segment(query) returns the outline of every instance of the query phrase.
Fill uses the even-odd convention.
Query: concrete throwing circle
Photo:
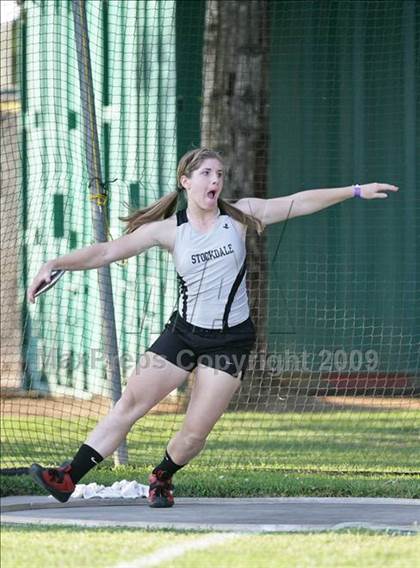
[[[178,498],[174,507],[169,509],[151,509],[145,499],[73,499],[62,505],[50,497],[25,497],[1,498],[1,523],[19,523],[73,525],[88,527],[131,527],[157,529],[228,531],[241,532],[305,532],[362,528],[392,532],[411,533],[420,532],[420,500],[376,498],[305,498]]]

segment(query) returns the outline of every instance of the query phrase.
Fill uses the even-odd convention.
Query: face
[[[223,185],[223,177],[224,175],[223,166],[220,161],[214,158],[208,158],[202,162],[198,168],[192,172],[191,177],[181,176],[181,183],[186,190],[188,201],[192,200],[198,207],[204,210],[210,210],[217,207],[217,201],[222,191]]]

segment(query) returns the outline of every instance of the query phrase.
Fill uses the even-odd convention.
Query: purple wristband
[[[361,194],[361,187],[359,184],[355,184],[353,187],[353,197],[362,199],[363,198]]]

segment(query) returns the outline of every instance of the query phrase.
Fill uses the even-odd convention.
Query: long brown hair
[[[136,210],[124,217],[119,218],[127,224],[125,232],[129,234],[142,225],[151,222],[168,218],[174,214],[177,208],[178,198],[185,189],[180,182],[183,175],[190,177],[193,172],[199,168],[204,160],[209,159],[216,159],[223,164],[223,159],[218,152],[205,148],[200,148],[189,151],[181,157],[177,170],[177,189],[174,191],[164,196],[148,207]],[[245,213],[236,208],[228,202],[219,197],[218,202],[219,207],[236,220],[251,229],[257,230],[258,235],[262,233],[264,227],[261,221],[253,216]]]

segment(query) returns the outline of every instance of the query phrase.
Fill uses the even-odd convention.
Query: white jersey
[[[178,274],[179,288],[178,312],[188,322],[199,327],[210,329],[220,329],[237,325],[249,318],[249,306],[245,280],[246,274],[246,252],[245,243],[232,218],[220,210],[213,229],[204,234],[197,232],[188,221],[186,209],[177,212],[177,224],[176,237],[173,255],[175,266]]]

